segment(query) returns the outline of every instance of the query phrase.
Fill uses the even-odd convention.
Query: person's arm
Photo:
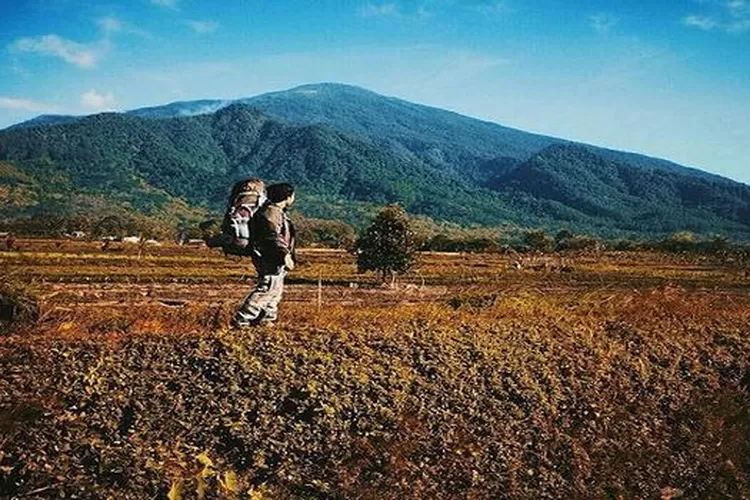
[[[298,262],[297,261],[296,246],[296,229],[291,219],[288,219],[289,236],[289,240],[291,248],[290,249],[291,257],[294,263]]]
[[[254,228],[253,238],[257,238],[257,244],[265,258],[271,258],[279,265],[285,264],[286,260],[286,256],[290,254],[290,249],[283,235],[283,214],[280,209],[274,208],[269,208],[259,215],[257,224]]]

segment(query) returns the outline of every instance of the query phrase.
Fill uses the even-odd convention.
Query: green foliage
[[[290,181],[300,189],[300,205],[309,216],[362,225],[375,207],[398,202],[410,213],[459,224],[493,226],[510,223],[553,231],[563,225],[578,233],[610,238],[636,235],[659,239],[684,229],[700,235],[720,233],[739,240],[750,240],[750,187],[665,161],[534,135],[440,110],[388,98],[350,86],[321,84],[260,96],[230,105],[222,101],[196,101],[140,110],[122,116],[110,113],[86,117],[47,117],[0,133],[0,165],[13,165],[12,171],[0,166],[0,193],[6,201],[0,206],[0,215],[16,217],[50,209],[61,214],[80,212],[85,198],[103,198],[149,216],[162,211],[163,206],[178,198],[190,206],[222,212],[227,188],[238,177],[258,176],[270,181]]]
[[[484,236],[453,236],[444,233],[440,233],[427,242],[424,248],[433,251],[462,252],[494,252],[499,250],[500,246],[497,240]]]
[[[529,231],[524,234],[523,238],[523,242],[530,250],[540,252],[546,252],[552,250],[554,244],[552,238],[543,231],[539,230],[534,231]]]
[[[585,235],[577,235],[565,230],[558,233],[555,237],[554,249],[560,251],[590,251],[604,248],[603,244],[599,239]]]
[[[69,213],[81,210],[80,195],[107,198],[146,214],[155,213],[174,200],[183,200],[195,207],[209,207],[218,213],[224,209],[227,187],[239,177],[258,176],[269,182],[290,181],[298,188],[306,213],[360,223],[365,219],[345,220],[346,214],[359,212],[362,207],[398,202],[414,213],[426,213],[436,219],[489,223],[510,216],[497,196],[488,191],[479,192],[458,175],[438,169],[415,159],[392,154],[361,138],[350,137],[322,126],[292,127],[270,119],[247,105],[232,105],[210,115],[159,120],[148,120],[126,115],[106,114],[90,116],[65,125],[0,131],[0,159],[13,160],[18,170],[38,180],[33,189],[39,201],[23,210],[10,206],[5,214],[15,216],[33,213],[50,204],[57,213]],[[330,205],[341,206],[337,215]]]
[[[12,185],[20,183],[25,184],[29,184],[33,183],[33,179],[28,175],[17,168],[13,162],[7,161],[0,161],[0,181],[4,184],[10,184]]]
[[[155,216],[145,216],[136,212],[119,212],[109,215],[94,214],[86,215],[59,215],[47,212],[39,212],[27,217],[0,221],[0,226],[20,236],[47,237],[61,238],[74,232],[81,231],[91,238],[135,236],[141,236],[145,238],[173,239],[177,232],[177,224],[174,219]]]
[[[354,228],[350,225],[340,221],[312,218],[307,218],[299,214],[295,214],[292,216],[297,232],[297,244],[301,247],[319,247],[345,249],[351,249],[354,245],[356,238],[356,233]]]
[[[566,222],[579,231],[607,236],[604,226],[613,229],[652,235],[677,232],[686,229],[698,233],[707,233],[718,228],[726,232],[748,238],[747,222],[750,218],[750,188],[722,178],[674,166],[668,168],[654,160],[660,168],[631,156],[624,156],[582,145],[567,144],[549,146],[523,163],[499,176],[494,186],[497,190],[513,196],[526,195],[525,203],[530,204],[531,200],[547,201],[540,209]],[[627,158],[633,159],[634,163],[622,162]]]
[[[377,94],[351,86],[334,84],[320,84],[300,87],[289,91],[262,95],[244,101],[272,116],[298,125],[324,124],[344,133],[371,138],[388,151],[404,158],[411,158],[444,171],[452,171],[479,184],[495,171],[494,161],[498,156],[524,158],[545,147],[561,140],[528,133],[443,110],[419,105],[393,98],[386,98]]]
[[[676,253],[689,253],[711,255],[723,255],[744,253],[747,248],[740,245],[732,244],[729,239],[723,236],[713,236],[707,239],[698,239],[692,232],[678,232],[665,239],[653,244],[656,249]]]
[[[377,271],[384,281],[388,275],[407,272],[413,266],[417,247],[417,242],[413,232],[410,228],[408,217],[402,208],[397,205],[392,205],[384,208],[356,242],[357,256],[357,264],[359,272],[370,271]]]
[[[706,241],[701,243],[701,245],[706,253],[714,254],[718,254],[730,251],[733,246],[728,238],[724,236],[714,236]]]
[[[420,250],[430,251],[457,252],[493,252],[500,249],[500,229],[496,227],[462,227],[456,224],[441,222],[437,222],[426,216],[411,216],[410,221],[410,227],[414,233],[417,244]]]
[[[555,242],[558,243],[569,239],[574,237],[574,234],[570,231],[566,229],[563,229],[558,232],[555,236]]]

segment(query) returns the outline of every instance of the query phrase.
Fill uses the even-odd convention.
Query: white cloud
[[[205,34],[213,32],[217,30],[219,26],[218,22],[212,21],[203,21],[191,20],[187,20],[183,22],[188,26],[194,31],[199,34]]]
[[[474,5],[469,5],[469,9],[484,15],[498,15],[507,14],[513,11],[507,4],[505,1],[494,0],[487,2],[481,2]]]
[[[111,92],[105,93],[107,94],[100,93],[93,89],[91,89],[82,95],[80,100],[82,105],[88,109],[96,111],[110,111],[114,110],[115,100],[114,96]]]
[[[17,51],[49,55],[58,57],[71,64],[84,68],[91,68],[95,67],[101,56],[101,48],[98,49],[62,38],[54,34],[35,37],[27,37],[16,40],[11,47]]]
[[[718,30],[729,34],[738,35],[750,31],[750,3],[746,0],[716,0],[704,2],[705,9],[709,9],[711,13],[693,14],[687,16],[682,19],[682,24],[689,27],[693,27],[706,31]]]
[[[605,34],[609,33],[612,28],[619,22],[619,19],[611,14],[605,13],[601,13],[589,16],[589,20],[592,28],[599,34]]]
[[[450,15],[452,10],[477,13],[484,16],[493,16],[504,15],[515,12],[505,0],[421,0],[414,2],[410,2],[406,5],[401,2],[385,2],[381,3],[367,2],[358,10],[359,16],[367,18],[396,18],[402,20],[412,20],[421,21],[440,16]]]
[[[371,3],[368,3],[360,9],[360,15],[363,17],[396,17],[400,16],[400,10],[398,5],[394,3],[388,3],[376,5]]]
[[[134,35],[147,39],[152,39],[153,37],[149,32],[125,22],[114,16],[108,16],[102,18],[96,19],[96,23],[102,30],[106,37],[117,34]]]
[[[176,9],[180,1],[181,0],[151,0],[151,3],[158,6],[163,7],[174,9]]]
[[[719,26],[719,22],[710,17],[693,15],[685,16],[682,21],[685,26],[694,27],[701,29],[705,31],[709,31]]]
[[[107,33],[114,33],[119,32],[123,30],[123,23],[118,19],[112,16],[97,19],[96,24]]]
[[[24,98],[0,97],[0,108],[26,111],[33,112],[50,112],[55,110],[55,107],[36,101]]]
[[[742,18],[750,15],[750,3],[744,0],[731,0],[727,2],[726,6],[731,16],[739,18]]]

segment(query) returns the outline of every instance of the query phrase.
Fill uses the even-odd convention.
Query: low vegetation
[[[301,267],[291,275],[279,326],[238,332],[226,328],[233,308],[250,286],[247,264],[199,247],[160,246],[143,249],[118,243],[103,251],[98,243],[19,240],[14,251],[0,253],[3,267],[26,283],[41,285],[45,314],[0,338],[0,496],[51,498],[648,498],[742,498],[750,495],[750,401],[750,280],[746,261],[736,255],[632,251],[628,252],[419,254],[412,271],[384,289],[371,274],[357,274],[356,257],[345,252],[317,249],[301,251]]]

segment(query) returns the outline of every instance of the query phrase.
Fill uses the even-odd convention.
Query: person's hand
[[[291,254],[287,254],[285,257],[285,261],[284,264],[286,268],[288,271],[292,271],[294,269],[295,265],[294,261]]]

